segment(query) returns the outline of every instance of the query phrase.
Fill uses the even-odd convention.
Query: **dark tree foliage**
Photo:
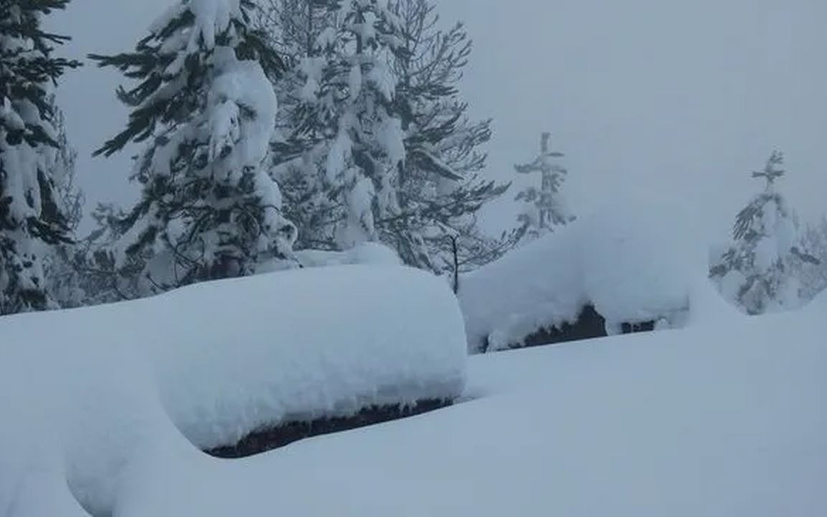
[[[112,213],[101,219],[112,226],[101,234],[109,235],[114,249],[109,259],[97,261],[112,267],[141,295],[200,281],[251,274],[267,258],[284,258],[295,238],[295,227],[281,217],[280,196],[277,186],[260,168],[266,149],[252,151],[248,143],[270,133],[275,119],[275,101],[267,79],[274,81],[284,72],[284,63],[261,32],[252,28],[250,14],[255,6],[251,0],[241,0],[239,9],[231,11],[224,25],[213,19],[201,19],[193,5],[200,0],[180,0],[131,51],[111,56],[89,55],[102,67],[114,67],[136,83],[132,88],[119,88],[117,97],[132,110],[126,128],[104,144],[95,154],[111,155],[131,143],[146,142],[132,177],[143,186],[139,202],[121,218]]]
[[[440,273],[458,266],[468,270],[497,258],[515,243],[514,232],[501,235],[499,239],[489,237],[477,228],[476,215],[485,204],[503,194],[510,186],[481,178],[487,157],[481,149],[492,138],[491,120],[473,121],[468,114],[469,104],[463,100],[458,86],[472,51],[472,43],[462,23],[456,23],[447,30],[439,29],[440,19],[435,6],[427,0],[394,0],[390,8],[398,15],[403,47],[391,64],[399,80],[396,92],[396,110],[400,115],[405,138],[406,159],[400,172],[399,191],[400,216],[387,222],[386,234],[406,263]]]
[[[90,54],[89,58],[97,62],[99,67],[113,67],[121,71],[126,78],[139,81],[138,85],[128,89],[120,87],[117,93],[118,97],[125,105],[134,108],[130,114],[127,128],[104,144],[95,154],[110,155],[120,150],[129,143],[145,141],[153,135],[158,125],[175,125],[186,121],[194,109],[200,109],[208,87],[207,75],[212,69],[212,50],[187,54],[184,65],[186,76],[185,86],[177,90],[175,95],[157,95],[162,89],[169,88],[170,83],[180,78],[179,70],[170,71],[169,67],[179,56],[178,49],[166,52],[163,48],[164,42],[177,32],[191,27],[195,20],[191,9],[182,9],[180,13],[161,28],[140,40],[133,51],[109,56]],[[233,46],[239,60],[257,60],[271,78],[279,78],[285,69],[282,59],[268,44],[264,34],[251,28],[250,13],[255,6],[254,0],[241,0],[243,15],[241,19],[232,19],[230,28],[217,35],[214,46]]]
[[[472,121],[458,85],[471,53],[471,42],[462,23],[442,31],[434,6],[425,0],[397,0],[388,2],[388,12],[376,8],[378,37],[373,42],[384,49],[370,56],[372,66],[387,68],[394,87],[390,100],[378,94],[367,105],[377,104],[398,123],[405,158],[383,177],[389,181],[379,181],[376,172],[387,159],[387,151],[369,142],[378,135],[375,129],[351,137],[354,165],[373,181],[377,195],[372,216],[373,238],[394,248],[406,264],[441,273],[452,271],[457,265],[464,271],[497,258],[515,244],[514,231],[492,239],[477,227],[476,215],[483,206],[509,188],[481,178],[487,155],[481,150],[491,138],[491,120]],[[334,230],[346,217],[348,184],[332,182],[325,177],[325,162],[339,133],[342,117],[347,116],[352,58],[336,46],[353,32],[347,18],[339,15],[346,2],[295,0],[269,0],[262,9],[260,21],[276,45],[289,55],[290,70],[279,91],[282,102],[281,137],[273,146],[274,168],[285,195],[285,210],[300,229],[298,248],[341,249]],[[369,118],[359,112],[358,118],[363,128]]]
[[[50,155],[59,147],[55,125],[56,111],[51,90],[65,70],[79,66],[78,62],[54,56],[54,48],[66,41],[68,37],[47,32],[42,27],[42,17],[67,6],[69,0],[2,0],[0,4],[0,315],[32,310],[41,310],[54,306],[45,283],[42,263],[44,251],[71,240],[68,225],[49,169]]]

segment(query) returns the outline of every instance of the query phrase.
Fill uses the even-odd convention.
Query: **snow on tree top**
[[[193,27],[188,31],[189,37],[185,47],[190,51],[194,51],[198,47],[199,39],[209,48],[216,46],[216,36],[228,30],[233,19],[242,17],[241,0],[183,0],[171,8],[151,25],[150,32],[157,37],[163,37],[172,22],[189,12],[193,17]]]
[[[767,190],[770,190],[775,181],[786,173],[784,169],[777,168],[783,164],[783,154],[778,151],[774,151],[766,163],[765,168],[761,171],[752,172],[752,178],[764,178],[767,182]]]

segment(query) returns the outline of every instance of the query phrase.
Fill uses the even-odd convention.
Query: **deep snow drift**
[[[135,313],[117,308],[21,316],[3,319],[4,360],[0,365],[0,412],[0,516],[87,515],[75,498],[96,515],[135,517],[258,515],[264,514],[365,516],[410,515],[510,515],[727,516],[821,516],[827,513],[827,417],[822,398],[827,388],[827,296],[801,311],[749,319],[721,300],[706,281],[691,288],[692,318],[685,329],[472,357],[465,403],[427,415],[365,429],[307,440],[277,451],[244,460],[225,461],[207,457],[178,434],[160,402],[178,388],[156,369],[163,357],[141,353],[123,333],[137,315],[173,313],[185,300],[204,299],[204,312],[188,330],[193,342],[220,344],[210,333],[217,308],[210,306],[212,285],[171,296],[150,299]],[[403,329],[418,336],[419,327],[440,327],[439,332],[455,332],[460,319],[441,287],[412,272],[400,275],[425,286],[431,309],[454,311],[443,323],[410,324]],[[205,398],[216,370],[204,369],[197,366],[175,372],[191,382],[202,381]],[[359,270],[333,268],[330,276],[359,275]],[[237,340],[232,349],[242,357],[247,347]],[[250,292],[251,283],[224,289]],[[101,340],[100,327],[112,338]],[[182,394],[193,388],[183,381]],[[339,338],[335,345],[353,345]],[[227,350],[219,345],[217,359]]]
[[[461,394],[465,382],[466,348],[461,317],[456,300],[442,281],[424,272],[399,267],[349,266],[287,272],[230,281],[201,284],[144,300],[93,308],[0,318],[3,356],[0,367],[0,516],[68,515],[72,493],[96,515],[109,515],[122,492],[125,475],[139,459],[150,458],[157,449],[173,464],[177,456],[199,458],[198,449],[230,444],[259,427],[294,420],[349,415],[371,405],[406,404],[425,399],[452,399]],[[42,505],[50,502],[57,507],[47,512]]]
[[[505,349],[541,328],[574,322],[585,305],[591,303],[606,320],[607,334],[617,334],[621,324],[662,320],[670,326],[682,326],[688,312],[691,280],[686,272],[697,270],[692,263],[693,253],[687,250],[687,231],[680,225],[681,218],[668,208],[654,202],[641,202],[638,206],[613,207],[577,221],[506,255],[501,259],[463,277],[460,284],[459,296],[465,320],[470,350],[479,351],[487,339],[489,350]],[[670,227],[661,223],[664,216],[675,222]]]
[[[690,328],[473,357],[470,364],[468,402],[437,412],[368,429],[312,439],[272,453],[232,463],[180,462],[172,469],[169,460],[146,466],[129,492],[123,516],[211,516],[260,514],[366,516],[564,516],[695,517],[699,515],[729,517],[823,516],[827,511],[827,414],[822,398],[827,386],[823,373],[827,365],[827,302],[801,312],[752,319],[713,310],[702,314]],[[170,487],[185,487],[197,500]],[[693,302],[713,293],[709,289],[693,298]]]

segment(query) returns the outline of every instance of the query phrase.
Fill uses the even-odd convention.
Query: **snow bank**
[[[687,249],[687,232],[668,208],[652,202],[633,206],[611,208],[575,222],[550,235],[514,251],[498,261],[465,276],[461,282],[459,295],[471,350],[479,350],[483,341],[488,337],[490,349],[503,349],[544,327],[575,321],[584,305],[590,302],[605,319],[608,333],[617,333],[622,322],[634,323],[665,319],[674,325],[682,323],[688,309],[694,254]],[[662,223],[666,216],[672,224]]]
[[[237,280],[232,284],[206,283],[183,289],[144,304],[145,320],[157,324],[143,347],[149,354],[166,409],[184,434],[202,449],[232,443],[258,427],[287,421],[350,415],[367,406],[406,403],[427,399],[449,399],[457,397],[463,388],[466,355],[461,315],[449,288],[432,275],[408,268],[371,266],[347,266],[294,271]]]
[[[512,339],[519,339],[545,326],[575,320],[587,301],[576,243],[578,222],[563,229],[556,235],[536,241],[507,255],[501,259],[461,278],[458,295],[464,316],[470,350],[481,350],[483,341],[488,337],[490,349],[506,348]]]
[[[96,515],[105,515],[114,502],[123,471],[123,467],[158,442],[184,441],[162,409],[148,362],[129,342],[136,331],[140,340],[140,325],[153,326],[134,318],[125,309],[129,304],[117,308],[63,311],[0,318],[0,419],[0,515],[4,517],[41,517],[47,515],[84,515],[80,504]]]
[[[129,486],[118,517],[175,516],[223,517],[227,515],[334,515],[342,517],[429,516],[518,516],[753,517],[822,517],[827,514],[827,414],[824,410],[827,322],[823,316],[803,312],[696,324],[670,333],[637,334],[581,344],[477,356],[470,360],[468,402],[419,417],[365,429],[307,440],[266,455],[235,462],[212,463],[199,459],[147,462]]]
[[[155,349],[170,345],[189,361],[190,353],[209,356],[196,342],[219,345],[215,364],[201,372],[225,374],[233,367],[220,365],[231,346],[239,356],[246,355],[240,341],[222,345],[230,329],[212,337],[218,307],[235,315],[241,297],[251,306],[271,299],[244,281],[201,286],[137,304],[0,319],[3,357],[0,374],[0,517],[23,517],[105,515],[144,517],[255,515],[420,516],[581,515],[807,517],[827,515],[827,420],[824,408],[827,325],[827,296],[801,311],[754,318],[702,318],[688,328],[668,333],[635,334],[582,344],[472,357],[465,403],[437,412],[365,429],[311,439],[257,457],[233,461],[216,460],[199,452],[176,431],[160,400],[173,381],[165,375],[198,376],[184,365],[158,372],[157,363],[168,363]],[[389,269],[374,279],[400,285],[397,296],[410,302],[405,330],[426,339],[413,322],[422,293],[428,290],[429,311],[447,310],[458,318],[457,309],[439,281],[420,273]],[[152,313],[170,312],[164,323],[173,319],[190,317],[184,345],[168,341],[140,347],[144,331],[134,325]],[[355,277],[374,294],[372,275],[361,268],[315,270],[305,285],[309,300],[319,300],[312,283],[343,289],[342,276]],[[693,303],[710,295],[708,282],[693,284]],[[286,292],[290,285],[273,276],[263,279],[266,286]],[[434,323],[461,341],[461,324]],[[198,301],[199,318],[181,303]],[[408,292],[409,283],[422,284],[421,291]],[[240,390],[253,387],[240,377]],[[293,290],[298,306],[307,303]],[[277,328],[283,315],[273,311]],[[254,347],[249,360],[261,359]],[[226,303],[215,295],[226,290]]]
[[[84,515],[82,508],[95,515],[112,515],[126,484],[136,483],[134,475],[150,458],[190,462],[206,461],[196,449],[231,443],[259,427],[296,419],[348,415],[368,405],[410,403],[423,399],[452,399],[463,391],[466,360],[465,338],[457,302],[445,284],[431,275],[407,268],[350,266],[298,271],[193,286],[149,299],[93,308],[0,318],[0,416],[0,516]]]
[[[687,323],[691,325],[714,325],[721,326],[739,321],[749,317],[729,302],[723,298],[711,279],[706,275],[697,274],[692,282],[690,292],[690,302],[691,310]]]

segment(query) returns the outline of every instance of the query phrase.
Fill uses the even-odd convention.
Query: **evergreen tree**
[[[129,214],[121,209],[111,204],[99,204],[91,215],[96,224],[95,229],[83,239],[76,243],[71,259],[72,266],[77,276],[80,289],[84,296],[82,305],[95,305],[139,298],[147,294],[146,283],[148,279],[140,275],[145,264],[135,260],[118,264],[112,250],[117,248],[125,229],[123,221],[127,220]]]
[[[199,281],[253,274],[264,262],[288,259],[297,229],[282,215],[280,190],[262,167],[267,153],[277,111],[275,94],[270,83],[284,70],[279,56],[251,26],[252,0],[180,0],[150,27],[150,34],[140,41],[134,51],[113,56],[89,56],[103,66],[115,67],[139,83],[131,89],[119,89],[119,99],[132,109],[126,129],[104,144],[97,154],[112,155],[130,142],[148,142],[135,167],[132,178],[142,185],[141,199],[123,218],[116,218],[111,233],[118,236],[111,262],[124,277],[137,273],[137,294],[141,295]]]
[[[261,0],[258,4],[255,20],[255,25],[266,34],[272,46],[278,50],[282,55],[297,62],[306,57],[313,55],[318,47],[318,39],[321,34],[335,24],[336,8],[339,0]]]
[[[798,246],[799,252],[794,249],[794,260],[792,264],[794,271],[794,276],[798,279],[801,286],[801,295],[804,300],[810,300],[827,288],[827,217],[823,217],[816,223],[808,223],[803,232]]]
[[[322,54],[328,57],[328,65],[322,73],[333,73],[334,81],[326,86],[336,87],[346,85],[347,97],[340,99],[335,121],[335,135],[325,157],[324,172],[331,194],[338,198],[343,209],[334,230],[336,244],[343,249],[362,242],[380,240],[377,221],[398,215],[399,209],[396,187],[400,168],[406,157],[400,119],[393,106],[396,79],[389,68],[389,58],[400,51],[398,20],[380,0],[351,0],[340,4],[338,16],[341,21],[335,40],[323,42]],[[327,101],[335,100],[336,92],[322,90]],[[312,72],[308,78],[321,86],[326,82],[322,77],[314,78]]]
[[[391,217],[398,212],[395,185],[405,153],[401,123],[394,109],[393,99],[396,81],[389,68],[389,57],[399,52],[398,21],[384,3],[376,0],[349,0],[342,2],[312,2],[310,19],[329,24],[307,32],[315,39],[311,47],[303,46],[304,37],[292,42],[292,47],[308,53],[296,56],[289,83],[294,87],[286,97],[290,102],[283,141],[276,144],[276,174],[284,189],[287,211],[300,227],[300,248],[343,249],[361,242],[381,239],[375,221]]]
[[[56,141],[57,147],[49,157],[48,168],[53,179],[56,202],[64,215],[67,227],[72,235],[76,235],[82,219],[85,200],[83,193],[76,183],[76,164],[77,152],[68,141],[63,112],[56,108],[54,112],[54,125],[57,135]],[[48,290],[58,305],[63,308],[77,307],[86,304],[86,294],[82,286],[82,274],[78,269],[78,262],[81,258],[83,246],[77,241],[60,243],[44,260],[44,269]]]
[[[55,106],[54,126],[56,130],[56,140],[57,148],[51,155],[52,162],[50,168],[53,172],[52,174],[56,196],[59,200],[58,204],[62,207],[66,223],[72,234],[76,233],[82,221],[85,202],[85,195],[77,183],[77,172],[76,168],[77,156],[77,150],[69,142],[64,112]]]
[[[718,286],[724,296],[750,314],[754,315],[791,306],[797,303],[798,295],[797,284],[791,274],[791,264],[797,255],[801,255],[796,246],[796,236],[797,230],[795,220],[782,195],[775,190],[775,183],[786,174],[782,168],[784,156],[779,152],[773,152],[762,171],[753,172],[752,177],[764,181],[764,190],[750,201],[737,215],[732,234],[733,240],[727,249],[711,264],[710,277]]]
[[[471,122],[456,86],[472,47],[461,24],[446,32],[439,30],[433,6],[421,0],[399,0],[387,2],[328,2],[321,0],[270,0],[264,20],[278,46],[294,57],[281,97],[287,106],[280,121],[283,137],[274,145],[275,171],[286,197],[285,209],[300,228],[299,248],[341,249],[363,240],[378,240],[394,248],[407,264],[441,273],[454,267],[453,246],[457,244],[457,262],[464,270],[498,257],[514,243],[506,239],[490,239],[477,229],[475,215],[482,205],[508,188],[478,178],[487,156],[477,150],[491,138],[490,121]]]
[[[61,209],[51,168],[58,145],[55,125],[56,110],[51,92],[58,79],[66,69],[78,66],[77,62],[53,56],[54,48],[69,38],[47,32],[42,27],[43,17],[55,9],[64,9],[70,0],[5,0],[0,3],[0,315],[55,307],[48,289],[43,266],[44,258],[54,252],[54,247],[71,239],[65,215]]]
[[[324,172],[324,159],[335,134],[335,121],[338,97],[330,95],[333,87],[319,84],[315,80],[327,66],[333,72],[333,63],[328,63],[332,53],[323,53],[328,47],[326,41],[335,37],[339,11],[334,0],[267,0],[258,11],[257,23],[267,35],[272,46],[280,50],[287,62],[288,68],[283,78],[274,84],[280,103],[276,134],[273,142],[271,173],[283,190],[285,215],[299,228],[296,249],[339,249],[332,232],[341,211],[341,204],[329,191],[331,187]],[[331,83],[335,78],[331,75],[325,79]]]
[[[566,169],[559,165],[556,161],[565,155],[550,149],[550,133],[542,133],[540,153],[532,162],[515,166],[516,172],[520,174],[533,174],[539,172],[541,176],[541,184],[539,189],[534,185],[525,188],[517,195],[515,200],[523,202],[523,209],[517,218],[521,228],[520,233],[530,239],[535,239],[547,233],[553,232],[556,226],[568,224],[576,219],[570,214],[559,192],[568,173]]]
[[[512,235],[505,235],[498,239],[487,237],[477,228],[476,215],[483,205],[505,192],[509,186],[481,179],[480,173],[485,166],[487,156],[478,149],[491,139],[491,120],[471,121],[467,113],[469,105],[461,98],[458,85],[471,53],[472,43],[463,25],[459,22],[444,32],[439,27],[440,21],[433,4],[426,0],[395,0],[390,4],[399,21],[402,50],[393,57],[392,68],[398,80],[395,98],[403,129],[406,159],[402,165],[397,186],[400,213],[396,217],[379,223],[385,241],[393,245],[407,264],[439,273],[456,268],[469,269],[496,258],[513,245]]]

